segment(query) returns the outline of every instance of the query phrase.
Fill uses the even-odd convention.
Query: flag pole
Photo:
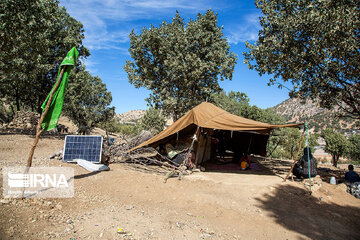
[[[39,140],[40,134],[42,133],[43,129],[41,129],[41,125],[48,111],[54,94],[60,85],[64,73],[67,66],[68,65],[63,65],[60,74],[55,86],[52,90],[49,97],[45,108],[41,116],[37,125],[36,132],[36,136],[28,157],[27,164],[27,170],[31,167],[33,155],[37,144]]]

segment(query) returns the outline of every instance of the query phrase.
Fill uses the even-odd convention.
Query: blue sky
[[[231,51],[238,55],[238,60],[234,72],[232,81],[228,80],[219,83],[225,91],[238,91],[246,93],[250,99],[250,104],[263,108],[273,107],[288,98],[288,89],[279,89],[275,86],[267,86],[269,77],[265,76],[260,77],[256,71],[250,70],[243,62],[242,52],[246,51],[245,41],[253,42],[257,40],[257,35],[260,28],[258,17],[262,14],[255,6],[254,1],[231,1],[225,0],[221,1],[203,0],[85,0],[60,0],[60,5],[64,6],[72,17],[83,23],[85,31],[85,39],[82,43],[90,50],[91,56],[84,62],[91,74],[99,76],[112,94],[113,98],[112,105],[116,107],[116,112],[121,113],[131,110],[144,109],[148,108],[144,99],[148,97],[149,91],[142,88],[137,89],[128,82],[127,75],[123,68],[126,60],[131,60],[128,50],[130,45],[128,36],[131,30],[135,29],[136,33],[140,33],[143,27],[148,27],[152,24],[158,26],[160,22],[165,21],[170,22],[177,10],[187,23],[190,18],[195,19],[198,12],[204,14],[209,7],[218,14],[218,25],[223,27],[223,32],[231,47]]]

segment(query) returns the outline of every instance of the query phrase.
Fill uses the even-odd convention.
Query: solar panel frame
[[[75,162],[74,159],[83,159],[95,163],[100,163],[101,161],[102,150],[103,138],[102,136],[93,135],[89,136],[83,135],[66,135],[64,143],[64,147],[63,162]]]

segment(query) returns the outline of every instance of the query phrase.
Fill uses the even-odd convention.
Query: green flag
[[[67,65],[62,77],[62,80],[58,89],[54,92],[49,109],[41,124],[43,131],[47,131],[52,129],[56,127],[59,118],[62,110],[64,100],[64,96],[70,70],[76,63],[79,53],[74,46],[67,54],[67,55],[62,62],[59,69],[56,83],[57,82],[61,71],[61,66]],[[55,87],[55,85],[41,107],[44,111],[51,93]]]

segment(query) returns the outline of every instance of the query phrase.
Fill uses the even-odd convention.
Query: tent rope
[[[309,136],[308,127],[307,123],[305,123],[306,135],[306,143],[307,153],[308,169],[309,185],[310,196],[312,194],[311,187],[311,166],[310,159],[309,142]]]
[[[312,194],[311,187],[311,169],[310,156],[309,139],[308,121],[308,116],[306,113],[305,118],[305,122],[306,138],[306,144],[307,152],[308,168],[309,185],[309,189],[310,195]],[[307,103],[309,96],[307,91],[307,97],[305,101],[307,101],[304,103]]]

